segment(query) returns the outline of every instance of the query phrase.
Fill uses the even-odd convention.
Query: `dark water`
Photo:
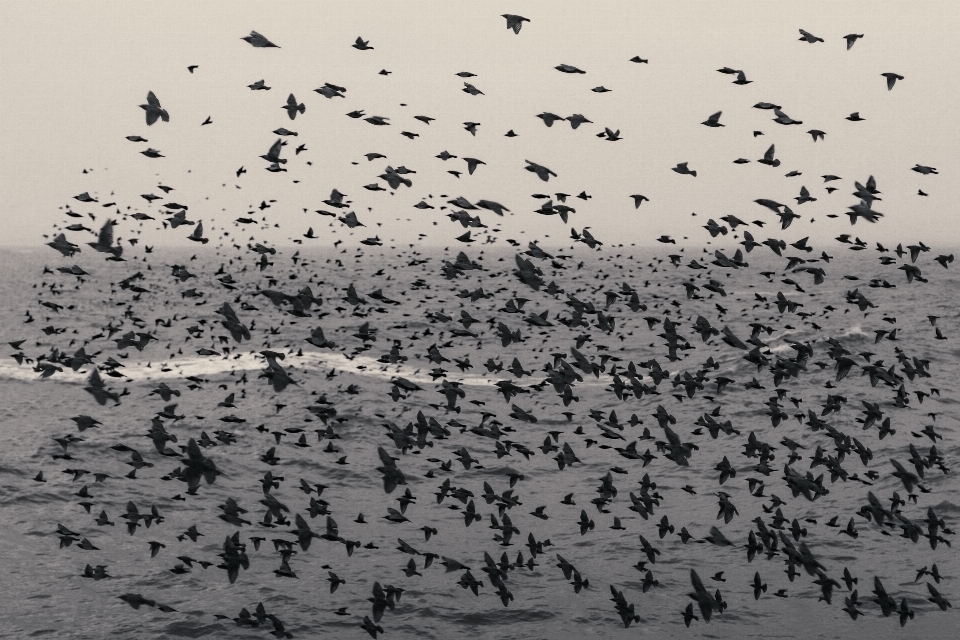
[[[929,282],[908,284],[897,263],[882,267],[873,251],[850,252],[837,243],[820,286],[808,273],[785,272],[784,261],[754,250],[745,269],[672,267],[662,251],[560,250],[566,257],[536,262],[563,293],[536,292],[514,276],[514,253],[466,252],[484,268],[447,281],[440,269],[456,252],[397,256],[379,252],[311,254],[282,250],[263,273],[246,252],[226,257],[158,250],[145,262],[108,263],[89,250],[69,261],[53,252],[4,252],[2,341],[25,340],[21,352],[30,359],[84,349],[100,367],[112,356],[124,377],[102,376],[109,390],[129,393],[101,407],[86,390],[91,364],[41,380],[32,363],[0,363],[0,408],[5,446],[0,451],[0,565],[3,569],[0,634],[6,637],[263,637],[275,627],[239,628],[231,619],[261,602],[296,637],[367,637],[360,627],[375,581],[405,590],[380,622],[388,637],[477,638],[666,637],[955,637],[956,618],[927,601],[929,576],[915,582],[917,569],[937,563],[943,597],[956,601],[957,554],[945,544],[901,537],[903,521],[925,525],[929,506],[953,530],[960,510],[958,475],[929,467],[913,503],[889,460],[898,459],[911,472],[909,445],[925,457],[934,443],[947,469],[955,466],[958,408],[957,277],[924,254],[917,262]],[[842,609],[847,587],[834,588],[832,604],[817,601],[821,590],[804,570],[790,582],[784,552],[747,561],[746,542],[758,516],[771,528],[773,494],[783,500],[784,533],[797,546],[804,541],[828,577],[840,582],[845,566],[857,579],[863,617],[854,622]],[[766,404],[777,388],[769,365],[759,368],[714,335],[705,343],[693,328],[698,315],[746,340],[755,320],[773,329],[760,335],[770,365],[798,354],[788,341],[809,345],[813,352],[796,377],[781,380],[783,421],[774,428]],[[183,459],[159,454],[147,434],[155,415],[174,402],[180,419],[159,419],[180,446],[204,433],[216,444],[202,449],[222,474],[189,496],[185,482],[165,478]],[[808,410],[820,415],[828,394],[843,395],[847,403],[822,419],[873,452],[866,465],[853,450],[842,461],[846,482],[810,462],[817,447],[836,457],[836,439],[809,427]],[[325,514],[313,518],[299,480],[327,485],[322,495],[343,539],[377,546],[348,553],[344,543],[315,538],[307,550],[297,546],[293,520],[300,513],[315,533],[325,532]],[[578,351],[604,369],[572,385],[578,400],[565,407],[550,384],[539,386],[558,353],[573,363],[570,349],[581,334],[587,338]],[[532,568],[510,568],[505,584],[515,599],[504,608],[484,568],[484,557],[530,560],[527,535],[550,542]],[[691,601],[691,568],[728,604],[725,611],[685,629],[681,612]],[[784,479],[785,437],[803,446],[791,469],[823,476],[828,493],[813,501],[792,494]],[[508,490],[510,473],[522,474],[507,514],[519,532],[506,547],[495,541],[490,516],[502,514],[483,498],[485,482],[499,495]],[[633,362],[651,388],[651,358],[669,375],[652,394],[615,396],[612,376]],[[677,420],[670,429],[696,446],[686,467],[671,461],[654,444],[666,437],[654,416],[659,404]],[[447,429],[401,453],[385,426],[416,424],[418,411]],[[323,301],[298,318],[256,292],[259,287],[295,294],[305,284]],[[478,597],[457,584],[463,574],[397,549],[399,537],[420,552],[459,560],[483,583]],[[905,500],[896,526],[878,526],[858,514],[871,491],[887,508],[895,491]],[[287,525],[265,527],[261,479],[267,470],[284,479],[271,495],[289,508]],[[239,530],[250,564],[232,585],[220,565],[225,538]],[[901,630],[896,613],[885,619],[872,599],[875,575],[898,605],[903,597],[916,616]],[[893,406],[899,383],[871,386],[864,351],[902,378],[909,405]],[[572,316],[568,293],[615,319],[611,332],[597,328],[597,314],[583,314],[588,326],[568,327],[558,321]],[[295,383],[278,392],[264,377],[264,348],[287,354],[280,364]],[[465,528],[462,501],[434,496],[445,479],[469,492],[481,520]],[[532,452],[497,456],[497,439],[473,432],[486,411],[502,431],[498,441],[522,444]],[[563,469],[538,448],[552,430],[581,461]],[[628,508],[647,473],[660,500],[648,520]],[[164,520],[128,534],[122,517],[130,500],[145,514],[155,505]],[[407,484],[385,494],[378,446],[397,459]],[[213,312],[228,302],[253,337],[237,344]],[[439,365],[465,393],[451,412],[429,372]],[[107,326],[156,336],[141,352],[106,339]],[[716,409],[740,434],[693,433],[699,417]],[[751,433],[774,449],[767,476],[743,450]],[[635,606],[640,622],[625,630],[610,598],[611,584]],[[878,424],[863,429],[864,402],[878,403],[896,433],[879,438]],[[857,365],[838,382],[826,338],[837,339]],[[668,318],[692,347],[668,360],[662,320]],[[645,467],[615,450],[639,439],[645,427],[653,436],[636,447],[657,456]],[[672,379],[695,373],[712,357],[703,388],[690,397]],[[249,511],[241,528],[217,518],[228,497]],[[399,525],[383,518],[407,488],[416,498]],[[293,542],[289,566],[297,577],[281,577],[273,539]],[[58,547],[58,522],[99,548]],[[929,360],[929,377],[907,378],[896,349],[908,359]],[[508,367],[515,356],[531,376],[489,372],[482,364],[492,357]],[[560,553],[590,585],[578,594],[557,565]],[[600,511],[592,501],[610,470],[617,493]],[[591,410],[605,423],[615,410],[624,440],[605,438]],[[739,512],[729,523],[717,518],[719,490],[727,493]],[[389,396],[394,375],[423,387],[395,401]],[[148,464],[129,479],[131,453],[109,448],[119,443],[137,449]],[[117,597],[132,592],[176,610],[129,606]],[[522,342],[503,347],[494,330],[498,321],[521,333]],[[526,392],[506,403],[492,383],[511,379]],[[454,335],[462,309],[478,320],[470,336]],[[632,285],[647,310],[630,311],[629,296],[607,296]],[[177,575],[178,555],[214,563]],[[334,407],[330,440],[322,422],[308,407]],[[320,349],[304,341],[317,326],[336,347]],[[82,278],[42,270],[76,263],[91,274]],[[846,299],[856,287],[875,305],[864,313]],[[738,473],[720,487],[717,466],[725,456]],[[779,292],[804,306],[780,313],[772,302]],[[103,425],[79,433],[72,416],[91,415]],[[518,315],[499,311],[514,296],[530,299]],[[106,565],[108,579],[81,578],[86,565]],[[660,585],[642,593],[641,559]],[[522,321],[531,312],[546,313],[551,326],[538,328]],[[715,525],[734,546],[701,542]],[[640,534],[661,552],[653,564],[641,553]],[[356,334],[364,322],[377,331],[367,350]],[[69,445],[69,461],[53,438],[71,434],[84,438]],[[151,392],[162,382],[181,393],[167,402]],[[225,288],[214,275],[220,266],[237,281],[235,291]],[[366,301],[356,307],[343,299],[351,282]],[[396,340],[404,363],[380,363]],[[536,416],[536,424],[510,417],[512,404]],[[456,295],[480,287],[493,296],[473,301]],[[751,582],[757,571],[768,589],[755,601]],[[430,363],[426,352],[434,343],[449,362]],[[661,539],[656,526],[665,515],[676,529]],[[897,328],[896,340],[875,340],[875,330]],[[118,284],[140,271],[139,293]],[[197,276],[182,283],[172,275],[176,264]],[[726,297],[702,288],[712,278],[722,283]],[[807,533],[797,542],[788,530],[794,518]],[[347,581],[331,595],[328,570]],[[853,516],[859,538],[838,534]],[[935,443],[919,431],[929,424],[944,438]],[[751,495],[748,478],[763,480],[762,496]],[[596,525],[581,536],[581,508]],[[193,524],[204,537],[177,540]],[[946,340],[938,340],[927,316],[934,315]],[[214,439],[220,429],[235,436],[229,445]],[[402,573],[411,557],[422,577]],[[895,288],[870,287],[873,278],[887,279]],[[274,445],[277,465],[260,459]],[[370,299],[377,288],[396,304]],[[702,287],[688,300],[683,282]],[[735,381],[716,394],[718,376]],[[234,392],[236,408],[216,406]],[[694,538],[684,544],[677,535],[684,526]],[[96,524],[101,509],[115,526]],[[454,360],[468,358],[471,368],[461,372]],[[149,541],[167,545],[152,558]],[[460,448],[477,461],[465,469]],[[75,481],[66,468],[90,471]],[[547,521],[529,514],[544,505]],[[940,392],[919,402],[915,392]],[[422,526],[438,530],[425,542]],[[744,388],[754,377],[765,389]],[[40,301],[63,305],[56,314]],[[560,504],[572,492],[576,507]],[[309,447],[296,446],[302,429]],[[181,297],[191,287],[203,297]],[[205,347],[224,355],[197,355]],[[266,538],[257,552],[250,540]]]

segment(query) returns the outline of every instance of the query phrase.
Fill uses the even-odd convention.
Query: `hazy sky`
[[[661,234],[709,240],[701,225],[727,214],[770,222],[754,236],[821,240],[845,233],[891,243],[921,240],[938,247],[960,244],[960,226],[951,195],[957,191],[960,129],[957,124],[960,2],[941,2],[356,2],[90,2],[0,2],[5,34],[0,43],[0,184],[3,245],[35,246],[63,219],[62,207],[98,216],[93,229],[115,211],[71,199],[81,192],[156,216],[157,222],[124,221],[117,234],[129,239],[139,227],[148,243],[181,244],[191,228],[159,230],[160,208],[140,198],[163,184],[175,188],[163,201],[187,204],[191,220],[202,220],[210,238],[264,201],[276,200],[264,213],[271,229],[261,232],[252,224],[241,234],[283,245],[312,226],[323,244],[346,237],[349,244],[376,234],[382,239],[450,244],[464,230],[438,210],[446,198],[491,199],[512,209],[508,218],[478,212],[499,239],[568,238],[571,228],[588,226],[600,241],[649,244]],[[844,211],[855,202],[852,182],[875,175],[882,200],[873,206],[886,215],[879,223],[851,226]],[[353,231],[315,212],[334,187],[347,194],[365,227]],[[566,202],[577,209],[569,224],[533,213],[542,203],[530,194],[585,191],[593,198]],[[365,190],[388,165],[412,168],[413,186],[391,193]],[[281,126],[299,133],[284,149],[287,173],[267,173],[263,159]],[[772,213],[752,202],[759,197],[789,203],[803,218],[782,234]],[[172,119],[147,127],[140,105],[152,89]],[[575,130],[561,120],[548,129],[536,115],[546,111],[565,116],[580,112],[592,121]],[[773,112],[750,108],[759,101],[776,103],[802,126],[772,123]],[[543,164],[559,175],[546,184],[524,169],[526,159]],[[239,39],[255,29],[281,48],[257,49]],[[387,117],[392,125],[379,127],[344,115],[353,110]],[[307,107],[293,122],[281,108],[290,92]],[[327,82],[347,88],[345,98],[327,99],[312,91]],[[508,31],[502,13],[518,13],[530,19],[519,34]],[[717,68],[742,69],[753,83],[740,87]],[[776,143],[777,169],[755,162]],[[461,70],[478,74],[467,79],[485,95],[464,94]],[[818,201],[797,206],[794,199],[804,184]],[[842,176],[831,196],[823,190],[823,174]],[[894,72],[906,77],[888,92],[882,72]],[[724,128],[708,128],[699,123],[719,110]],[[815,44],[798,41],[800,27],[826,40]],[[924,176],[910,170],[917,163],[938,168],[939,175]],[[624,139],[613,143],[595,136],[608,126]],[[695,178],[670,171],[680,161],[699,172]],[[849,33],[865,34],[849,52],[842,37]],[[469,177],[463,157],[486,162]],[[359,35],[375,49],[361,52],[350,46]],[[586,74],[564,74],[553,67],[573,64]],[[635,211],[630,195],[638,193],[651,199]],[[262,78],[272,91],[252,91],[246,86]],[[149,146],[166,156],[153,160],[138,153]],[[431,194],[435,211],[412,207]],[[826,140],[814,143],[807,130],[825,130]],[[463,129],[467,121],[481,123],[475,138]],[[434,157],[443,150],[460,157],[444,162]],[[416,114],[437,118],[429,126],[414,119]],[[368,152],[380,152],[388,158],[367,162]],[[128,142],[127,135],[142,135],[149,143]],[[856,110],[865,122],[843,119]],[[650,64],[629,62],[637,54]]]

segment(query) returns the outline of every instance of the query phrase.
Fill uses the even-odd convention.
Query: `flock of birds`
[[[384,632],[385,613],[401,607],[401,594],[436,563],[475,596],[492,592],[508,608],[513,600],[511,575],[538,567],[560,572],[577,593],[594,589],[586,570],[550,548],[554,545],[531,528],[521,529],[514,509],[520,507],[523,472],[512,470],[503,479],[509,488],[471,480],[471,472],[509,457],[514,469],[549,455],[561,470],[581,467],[590,447],[615,451],[623,460],[597,480],[597,496],[589,502],[605,516],[625,503],[617,503],[616,475],[644,471],[625,509],[650,521],[648,534],[636,537],[643,593],[658,587],[657,562],[664,551],[654,545],[658,537],[741,549],[746,561],[779,558],[790,582],[807,574],[828,605],[842,591],[843,609],[854,620],[874,609],[904,625],[914,616],[918,597],[898,601],[885,588],[880,577],[855,576],[849,567],[824,566],[806,528],[825,525],[852,540],[868,535],[897,535],[932,549],[948,545],[954,532],[941,514],[928,506],[921,516],[909,506],[929,491],[932,474],[948,474],[947,461],[936,443],[943,438],[934,424],[915,432],[916,440],[889,461],[874,460],[867,437],[893,437],[897,410],[913,409],[939,389],[919,386],[930,377],[930,361],[895,346],[896,363],[853,352],[835,336],[813,341],[782,340],[790,349],[777,353],[764,340],[778,330],[776,318],[819,329],[817,314],[843,313],[828,303],[822,310],[807,307],[789,291],[805,293],[808,286],[792,278],[809,277],[814,288],[828,278],[828,252],[815,253],[807,238],[788,244],[783,238],[755,239],[767,221],[748,222],[730,214],[703,226],[713,239],[730,234],[741,239],[735,253],[718,250],[685,262],[681,251],[668,256],[674,270],[689,269],[684,298],[669,300],[624,282],[615,287],[603,282],[585,283],[576,292],[549,281],[548,271],[569,275],[575,271],[569,255],[554,255],[533,242],[519,249],[509,269],[493,272],[463,251],[443,262],[438,274],[454,285],[477,274],[505,286],[495,292],[465,288],[459,291],[460,312],[449,315],[421,301],[434,328],[393,340],[391,350],[378,358],[387,367],[411,359],[402,351],[434,336],[424,358],[443,402],[428,405],[417,400],[425,385],[398,375],[383,385],[396,406],[417,409],[416,419],[402,426],[388,420],[376,454],[386,505],[384,519],[408,531],[422,531],[423,543],[416,546],[399,539],[400,554],[407,554],[401,578],[373,582],[369,608],[361,614],[336,610],[342,616],[357,615],[358,625],[373,638]],[[362,283],[315,293],[310,286],[284,293],[282,282],[317,274],[316,269],[344,269],[340,258],[321,266],[298,252],[291,260],[290,275],[274,264],[281,253],[251,237],[251,244],[233,249],[253,256],[254,288],[236,280],[223,267],[214,276],[219,291],[188,287],[199,280],[187,265],[168,265],[180,296],[216,313],[204,319],[158,319],[153,331],[136,309],[157,300],[142,271],[110,284],[112,300],[124,295],[123,314],[69,355],[70,346],[54,347],[48,354],[27,354],[23,339],[10,343],[20,364],[31,365],[44,379],[69,369],[89,372],[85,388],[101,413],[130,393],[113,389],[110,380],[123,380],[123,359],[132,352],[175,341],[174,322],[188,324],[185,343],[209,341],[195,353],[210,359],[235,357],[254,338],[255,325],[242,317],[267,298],[269,312],[288,320],[339,313],[349,323],[353,348],[335,342],[317,325],[303,343],[287,351],[261,350],[266,382],[237,379],[239,389],[216,401],[215,410],[235,409],[250,385],[271,385],[277,414],[285,407],[284,391],[297,383],[282,361],[307,350],[338,352],[354,359],[375,346],[379,329],[369,316],[399,303],[389,297],[418,296],[417,286],[400,293],[379,289],[364,295]],[[129,458],[131,484],[156,464],[177,464],[162,480],[179,481],[185,488],[174,499],[189,501],[229,470],[217,454],[240,438],[265,438],[259,520],[232,497],[221,505],[217,517],[237,531],[225,537],[217,557],[178,555],[173,574],[190,573],[196,565],[224,570],[223,579],[235,583],[268,540],[279,562],[277,577],[296,578],[296,562],[309,561],[312,544],[343,545],[348,557],[358,549],[377,549],[342,533],[338,521],[353,514],[333,513],[324,482],[285,480],[270,470],[297,448],[309,455],[310,431],[297,427],[231,433],[247,420],[227,414],[212,437],[198,428],[188,433],[174,403],[183,392],[176,383],[157,385],[150,393],[166,404],[149,419],[150,452],[118,443],[110,448]],[[666,500],[652,474],[660,465],[687,467],[697,462],[698,439],[727,440],[722,460],[707,463],[716,473],[719,519],[728,524],[740,515],[732,494],[722,489],[751,473],[745,481],[750,497],[764,505],[745,541],[731,542],[716,525],[701,539],[657,512]],[[793,288],[772,298],[757,294],[749,339],[727,326],[727,309],[716,303],[712,321],[705,301],[723,300],[728,278],[748,269],[752,250],[769,250],[786,263],[781,273],[770,271],[762,275]],[[458,534],[427,525],[416,527],[406,515],[408,506],[434,500],[460,512],[465,527],[489,519],[493,541],[505,549],[498,560],[489,550],[456,560],[430,551],[431,538]],[[86,485],[76,493],[89,518],[55,528],[61,548],[97,549],[86,533],[92,527],[124,526],[130,536],[161,528],[166,518],[159,507],[138,507],[132,499],[121,513],[110,514]],[[823,522],[784,515],[793,501],[817,501],[838,481],[874,486],[886,476],[895,476],[907,493],[877,496],[871,487],[854,517],[836,516]],[[219,251],[236,242],[228,233],[208,239],[202,221],[189,219],[189,206],[164,199],[174,188],[142,195],[150,207],[159,202],[160,212],[123,214],[124,221],[192,229],[187,239],[204,246],[213,240]],[[118,222],[107,220],[91,242],[67,239],[93,232],[82,224],[85,214],[68,211],[76,219],[46,243],[68,260],[89,247],[109,261],[126,262],[130,250],[114,237]],[[326,452],[350,465],[341,432],[351,425],[326,395],[356,393],[330,383],[307,409]],[[481,390],[449,378],[445,364],[464,372],[475,367],[466,355],[448,355],[458,346],[493,340],[501,357],[490,357],[483,366],[495,381],[486,390],[502,396],[507,409],[497,410],[480,399]],[[423,199],[418,210],[440,209],[466,232],[455,239],[467,246],[487,227],[479,216],[486,211],[500,217],[511,210],[491,199],[472,202],[461,196],[441,204]],[[689,571],[690,603],[677,607],[676,620],[708,622],[729,607],[718,587],[725,579],[722,571],[705,581],[693,567]],[[79,432],[55,437],[62,449],[54,456],[74,481],[124,482],[69,454],[102,419],[80,412],[73,420]],[[658,357],[626,363],[600,344],[599,339],[635,340],[623,333],[628,321],[613,312],[627,310],[663,342]],[[724,413],[723,394],[738,390],[771,394],[765,403],[769,426],[744,435]],[[904,272],[903,287],[928,282],[917,261],[932,249],[921,242],[892,250],[877,244],[881,266]],[[577,412],[578,386],[598,380],[620,406],[651,402],[650,413],[635,410],[628,421],[614,411]],[[855,183],[849,221],[876,223],[883,215],[874,205],[882,200],[874,177]],[[540,381],[522,386],[517,381],[538,375],[520,360],[540,335],[568,341],[567,347],[550,353]],[[735,380],[718,373],[721,364],[712,356],[691,367],[687,361],[697,347],[756,365],[756,378]],[[278,615],[261,605],[231,618],[240,627],[263,628],[277,637],[293,637]],[[535,213],[568,221],[576,212],[567,198],[588,201],[587,192],[533,195],[541,202]],[[318,213],[350,228],[364,227],[348,198],[335,188]],[[818,199],[802,186],[794,206],[760,197],[758,211],[773,212],[783,230],[802,217],[793,210]],[[613,610],[626,628],[644,619],[634,593],[609,583]],[[898,287],[880,276],[845,293],[846,312],[880,313],[865,289]],[[833,369],[824,399],[793,397],[789,382]],[[848,401],[842,388],[860,379],[889,390],[888,403]],[[387,166],[367,191],[393,191],[413,185],[410,168]],[[287,140],[298,134],[284,128],[263,158],[266,171],[282,173],[293,159],[285,156]],[[952,605],[937,587],[943,578],[935,564],[916,573],[925,583],[927,600],[946,612]],[[794,418],[815,436],[816,449],[774,434],[777,426]],[[41,303],[51,320],[66,307],[49,298],[70,295],[66,285],[45,281]],[[679,423],[670,405],[702,400],[710,404],[692,426]],[[152,91],[142,106],[147,126],[169,123],[172,119]],[[569,525],[582,536],[598,535],[599,524],[583,504]],[[407,455],[432,451],[434,467],[414,483]],[[564,121],[575,129],[593,123],[581,113],[563,117],[549,112],[536,115],[547,128]],[[878,347],[894,343],[902,330],[895,317],[882,317],[887,326],[875,332]],[[96,281],[96,276],[77,265],[56,267],[56,272],[77,278],[77,289]],[[133,608],[175,609],[138,593],[118,596]],[[767,583],[758,570],[750,584],[755,598],[788,597],[786,588],[767,594]],[[307,106],[292,94],[280,105],[291,122],[306,116]],[[803,123],[787,115],[782,105],[758,102],[783,127]],[[585,228],[571,230],[573,240],[598,250],[604,243]],[[566,316],[531,310],[548,296],[566,306]],[[354,110],[347,114],[379,128],[391,125],[390,118]],[[546,183],[558,175],[545,165],[528,160],[525,169]],[[315,91],[328,100],[346,99],[347,88],[327,83]],[[569,427],[537,431],[544,414],[563,415]],[[426,486],[425,479],[444,477],[433,495],[413,494],[410,483]],[[836,239],[853,251],[870,251],[869,244],[846,233]],[[297,505],[280,494],[281,483],[295,484],[304,493]],[[186,375],[187,388],[213,398],[205,379]],[[83,577],[99,580],[111,577],[107,564],[82,569]],[[257,49],[278,46],[255,31],[242,39]],[[505,14],[506,27],[518,35],[528,18]],[[86,192],[75,197],[83,206],[113,207]],[[480,158],[460,158],[467,176],[486,165]],[[115,343],[116,353],[105,357],[85,350],[89,346]],[[554,506],[534,507],[529,515],[543,522],[553,516]],[[604,126],[596,135],[606,141],[622,140],[619,129]],[[429,259],[411,255],[406,268],[434,269]],[[773,144],[758,162],[776,168],[780,163]],[[451,451],[444,442],[459,433],[472,441]],[[167,552],[168,543],[152,540],[148,545],[151,558]],[[351,578],[328,571],[330,593]],[[203,534],[195,524],[177,537],[196,542]],[[724,67],[719,71],[749,85],[745,71]],[[841,177],[823,175],[827,195],[837,190]],[[685,161],[672,169],[694,179],[699,173]],[[259,225],[252,213],[236,219],[235,228]],[[708,128],[722,128],[722,111],[701,122]],[[896,73],[882,73],[889,90],[905,80]],[[293,241],[303,244],[319,237],[311,227]],[[802,42],[818,45],[825,40],[800,29]],[[484,94],[460,71],[468,95]],[[613,516],[612,530],[624,530],[624,510]],[[566,63],[555,68],[566,75],[586,72]],[[353,45],[360,53],[376,49],[359,37]],[[271,90],[264,79],[248,85],[253,92]],[[55,339],[66,331],[51,324],[43,332]],[[496,297],[512,283],[525,293]],[[513,543],[524,547],[514,560],[505,552]],[[934,259],[945,270],[954,255],[939,255]],[[470,135],[478,135],[480,122],[464,122]],[[630,195],[636,208],[650,200],[642,194]],[[140,152],[151,159],[165,156],[153,147]],[[931,315],[929,332],[946,341]],[[912,170],[927,177],[936,168],[918,165]],[[363,239],[364,246],[381,246],[379,236]],[[845,35],[847,50],[864,36]],[[483,318],[486,306],[497,304],[497,314]],[[562,500],[576,514],[574,493]],[[458,157],[445,151],[437,157],[445,163]],[[828,134],[810,129],[814,144]],[[385,158],[381,153],[366,153],[367,162]],[[267,342],[279,329],[261,329]],[[138,134],[127,138],[137,144],[149,141]],[[434,119],[426,115],[415,118],[426,126]],[[791,495],[787,501],[773,493],[778,489]],[[699,490],[691,484],[681,488],[692,495]],[[839,417],[857,411],[856,422]],[[307,151],[305,143],[295,149],[295,156]],[[149,246],[140,257],[150,264]]]

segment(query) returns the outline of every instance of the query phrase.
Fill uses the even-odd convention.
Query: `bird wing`
[[[267,154],[266,154],[269,160],[274,161],[278,160],[279,156],[282,146],[282,140],[278,138],[278,139],[271,147]]]
[[[104,247],[110,247],[113,243],[113,221],[107,221],[101,228],[98,237],[98,244]]]

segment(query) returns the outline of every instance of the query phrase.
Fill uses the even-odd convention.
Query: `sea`
[[[737,247],[546,247],[449,247],[279,248],[259,253],[249,247],[129,248],[118,263],[88,248],[68,259],[50,248],[1,250],[0,363],[0,638],[366,638],[365,616],[388,638],[957,638],[960,564],[955,537],[960,509],[958,462],[960,402],[960,267],[942,268],[927,251],[915,260],[924,280],[906,281],[910,256],[832,242],[779,257],[763,246],[742,255],[742,266],[715,266],[715,248],[732,258]],[[802,565],[791,578],[786,542],[748,558],[747,541],[762,527],[807,553],[835,585],[830,603]],[[183,477],[190,440],[218,473],[191,491]],[[694,598],[690,570],[727,605],[706,621]],[[221,565],[235,533],[248,561],[232,584]],[[874,601],[876,581],[914,616],[884,615]],[[931,464],[909,490],[891,460],[916,474],[910,447]],[[845,612],[844,568],[856,579],[861,617]],[[824,490],[795,496],[785,478],[787,467]],[[943,521],[933,539],[903,537],[911,522],[927,533],[930,514]],[[889,512],[883,526],[861,514],[872,496]],[[371,602],[377,589],[394,593],[377,623]],[[928,582],[956,606],[944,612],[929,599]],[[220,518],[229,499],[242,508],[240,524]],[[401,470],[404,485],[384,486],[387,463]],[[610,587],[633,607],[626,628]],[[250,335],[231,336],[224,304]],[[838,375],[836,358],[843,349],[853,363],[845,376]],[[669,454],[668,431],[676,435],[688,457]],[[301,545],[297,515],[315,535]],[[551,383],[563,371],[571,385],[565,394]],[[769,445],[763,466],[748,444]],[[81,431],[74,419],[82,415],[100,423]],[[631,443],[649,460],[621,455]],[[683,612],[690,603],[698,619],[685,626]],[[172,439],[155,447],[156,425]],[[917,572],[936,564],[940,581]],[[630,508],[646,492],[649,510]],[[318,328],[329,344],[307,342]],[[730,424],[712,437],[708,422]],[[720,500],[736,508],[726,522]],[[512,596],[504,605],[496,581]],[[343,581],[331,592],[330,571]],[[754,597],[755,573],[765,587]],[[719,482],[724,466],[736,474]]]

